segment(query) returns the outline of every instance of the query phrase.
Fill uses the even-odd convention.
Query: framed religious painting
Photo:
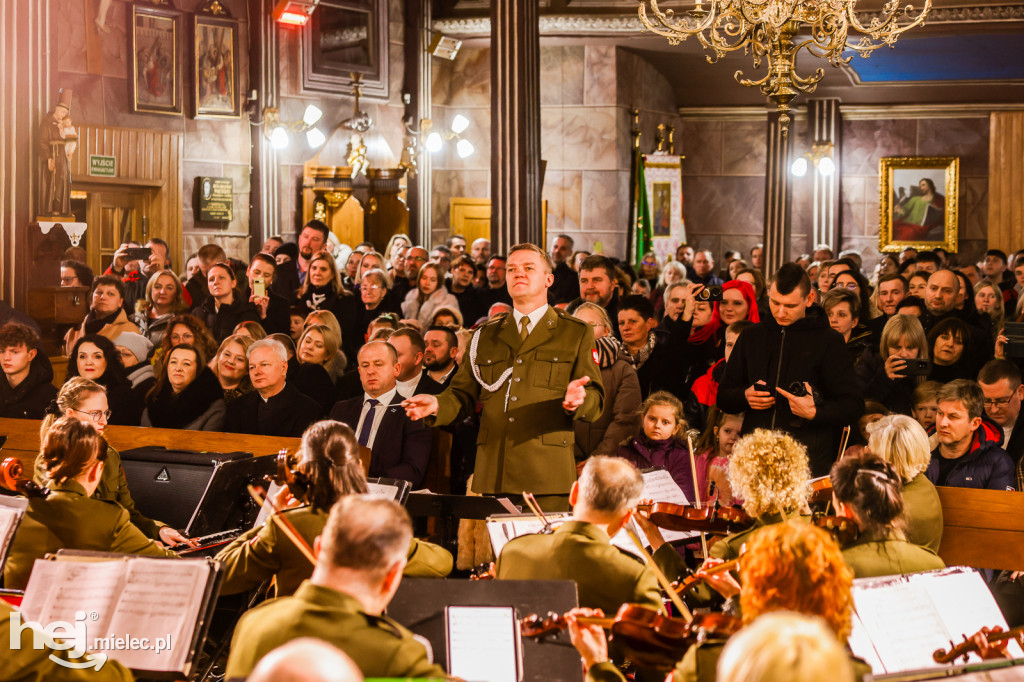
[[[195,118],[219,118],[238,117],[240,113],[238,45],[238,24],[219,0],[205,0],[193,16],[191,52],[193,84],[193,114]]]
[[[643,155],[645,188],[650,215],[652,248],[659,261],[664,264],[673,256],[678,245],[686,241],[683,203],[681,165],[682,157],[663,152]]]
[[[898,252],[907,247],[923,250],[930,250],[941,247],[953,253],[958,252],[958,213],[959,157],[882,157],[879,162],[880,184],[880,251]]]
[[[183,111],[181,78],[182,70],[182,14],[174,10],[168,0],[154,0],[150,2],[133,3],[129,8],[129,87],[133,112],[172,115],[181,115]]]

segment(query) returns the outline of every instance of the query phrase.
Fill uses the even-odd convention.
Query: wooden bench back
[[[1015,492],[945,487],[937,487],[943,511],[944,527],[939,554],[947,565],[962,565],[984,568],[1010,570],[1024,570],[1024,492]]]

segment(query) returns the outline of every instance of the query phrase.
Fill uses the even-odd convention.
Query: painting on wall
[[[675,251],[678,245],[686,241],[683,208],[681,164],[681,157],[663,152],[644,154],[644,177],[652,226],[652,248],[659,261],[664,264]]]
[[[130,8],[129,50],[131,69],[129,83],[133,112],[182,115],[181,73],[182,69],[181,34],[182,16],[179,12],[159,7],[132,4]]]
[[[941,247],[951,252],[957,252],[959,165],[959,157],[882,157],[879,164],[880,182],[880,250],[894,252],[910,247],[920,250],[930,250]]]
[[[193,86],[194,117],[201,118],[239,117],[240,99],[238,91],[238,24],[224,12],[221,16],[195,14],[192,36]]]

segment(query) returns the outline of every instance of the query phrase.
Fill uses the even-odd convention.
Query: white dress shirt
[[[396,380],[396,391],[404,398],[410,398],[416,395],[416,390],[422,377],[422,373],[415,375],[413,379],[406,381]]]
[[[374,414],[369,417],[373,419],[371,430],[366,445],[368,448],[372,449],[379,426],[386,410],[393,400],[398,388],[394,388],[376,398],[379,404],[373,408]],[[373,398],[364,392],[364,401],[359,421],[355,429],[357,437],[361,430],[370,410],[370,406],[368,401]]]
[[[517,330],[521,329],[521,321],[524,317],[528,318],[527,328],[528,333],[532,332],[541,319],[545,314],[550,306],[546,303],[527,315],[515,309],[513,311],[513,315]]]

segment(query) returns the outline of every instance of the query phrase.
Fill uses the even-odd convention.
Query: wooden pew
[[[1024,570],[1024,492],[1015,492],[946,487],[937,487],[943,511],[944,526],[939,555],[947,565],[960,565],[1003,570]]]

